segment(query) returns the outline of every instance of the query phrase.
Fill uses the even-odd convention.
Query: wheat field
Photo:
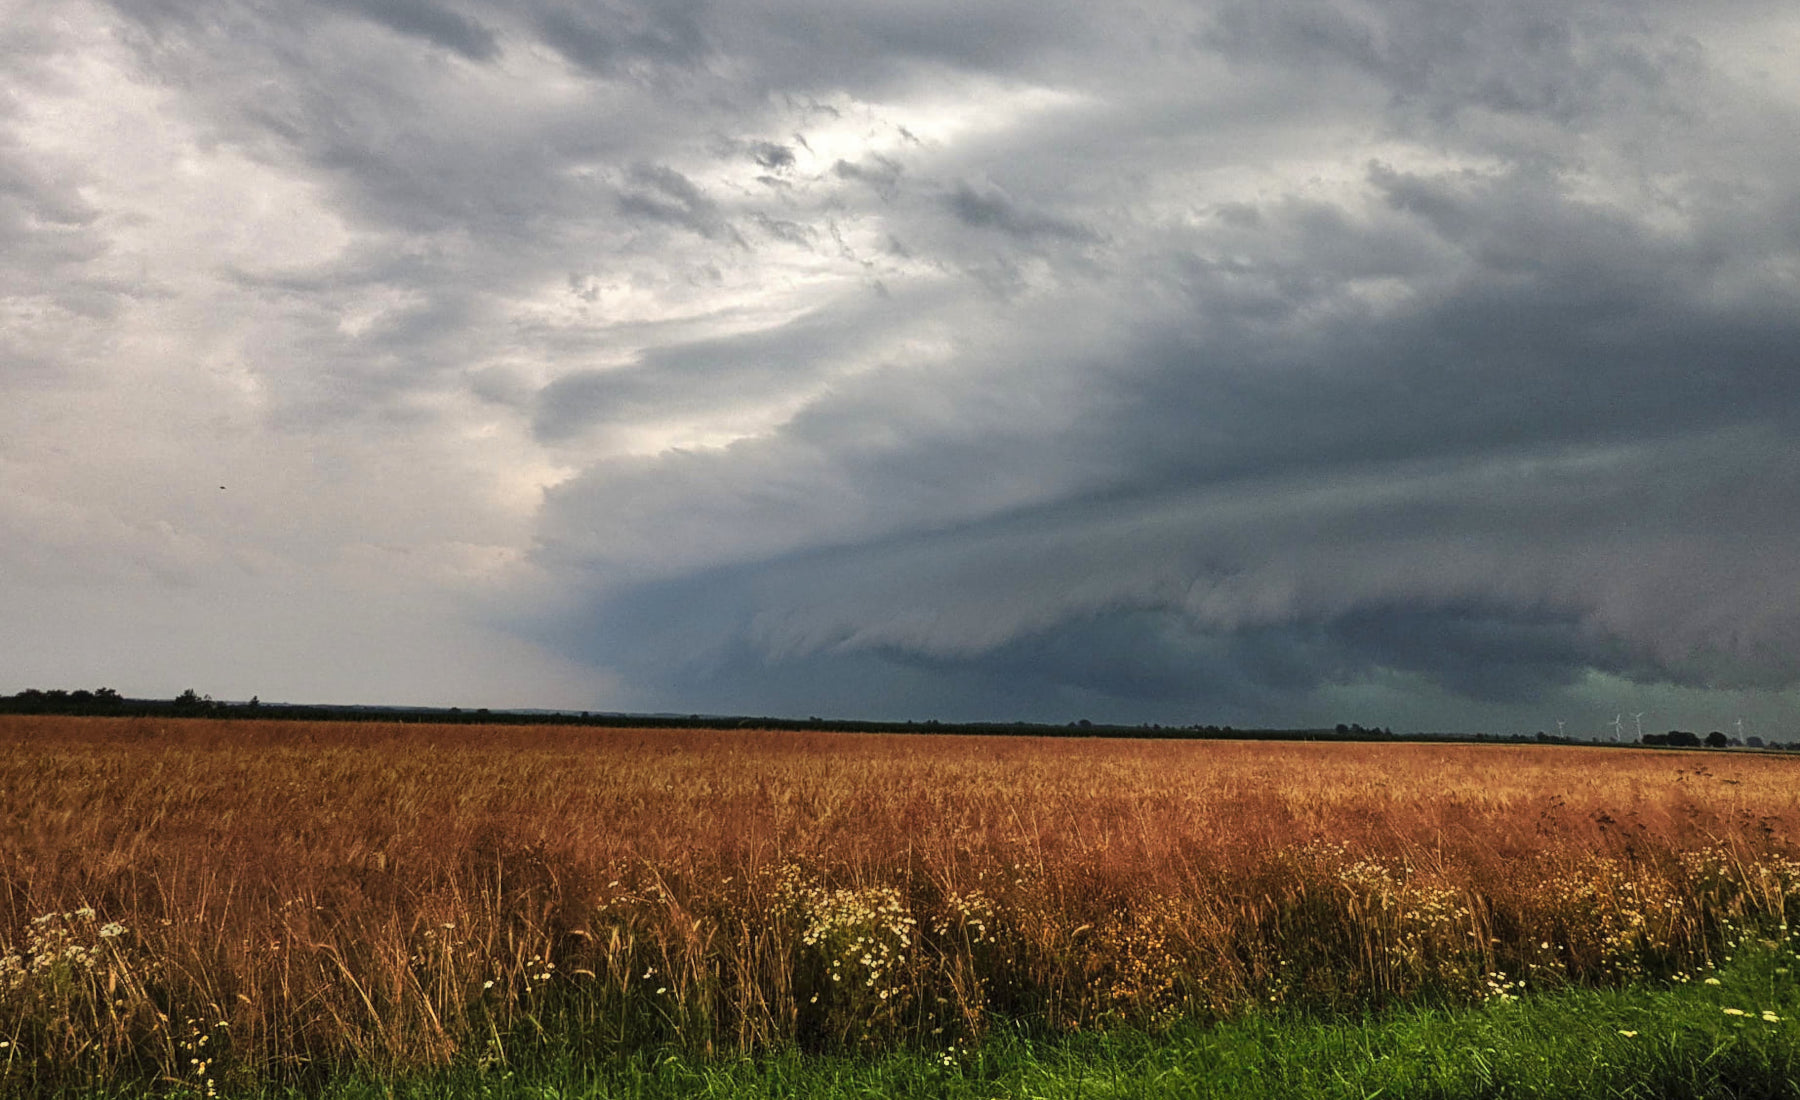
[[[0,1079],[14,1090],[135,1073],[206,1092],[225,1081],[301,1079],[351,1065],[386,1071],[514,1058],[521,1044],[554,1041],[596,1053],[673,1046],[701,1055],[770,1049],[968,1048],[999,1018],[1050,1033],[1278,1011],[1330,1011],[1414,1000],[1473,1004],[1571,984],[1698,979],[1737,938],[1800,918],[1800,760],[1765,755],[1531,745],[1205,742],[142,719],[0,717]]]

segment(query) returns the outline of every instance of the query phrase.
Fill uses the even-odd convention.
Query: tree
[[[213,711],[214,704],[210,695],[202,696],[191,688],[185,690],[173,700],[171,711],[179,715],[203,715]]]
[[[1705,739],[1705,745],[1711,748],[1722,748],[1728,746],[1729,740],[1722,732],[1716,730],[1709,733]]]

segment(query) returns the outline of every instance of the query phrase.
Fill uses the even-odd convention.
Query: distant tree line
[[[28,689],[12,696],[0,696],[0,713],[61,714],[86,715],[112,715],[126,712],[126,701],[113,689],[103,687],[95,690],[48,690]]]
[[[1261,729],[1205,724],[1179,726],[1106,724],[1083,719],[1064,724],[918,721],[896,722],[703,715],[650,715],[554,711],[287,704],[264,704],[256,696],[245,702],[219,701],[188,688],[171,700],[127,698],[105,687],[92,690],[28,689],[11,696],[0,695],[0,713],[91,716],[179,717],[461,724],[524,724],[590,726],[606,728],[810,730],[836,732],[960,734],[965,735],[1288,741],[1456,741],[1575,744],[1577,739],[1549,734],[1429,733],[1396,734],[1391,728],[1348,723],[1317,729]],[[1643,745],[1724,748],[1741,744],[1717,730],[1703,738],[1684,731],[1644,735]],[[1800,749],[1800,743],[1785,745],[1752,737],[1741,743],[1748,748]]]
[[[153,715],[195,717],[256,714],[261,705],[254,699],[246,704],[219,703],[190,689],[171,700],[136,699],[123,697],[114,689],[102,687],[94,690],[28,689],[11,696],[0,695],[0,713],[73,715],[78,716],[148,716]]]
[[[1391,730],[1367,729],[1360,725],[1323,729],[1256,730],[1213,725],[1174,726],[1106,724],[1084,719],[1065,724],[925,721],[887,722],[810,718],[800,719],[746,716],[637,714],[459,708],[268,704],[255,697],[246,702],[220,701],[189,688],[171,700],[127,698],[108,688],[95,691],[27,690],[12,696],[0,695],[0,713],[223,718],[259,718],[308,721],[374,721],[451,724],[526,724],[665,729],[712,729],[729,728],[850,732],[1188,739],[1363,740],[1395,737]]]
[[[714,729],[727,728],[847,732],[1214,740],[1336,741],[1410,740],[1469,740],[1465,734],[1396,734],[1392,729],[1340,723],[1333,728],[1275,729],[1237,728],[1230,725],[1198,724],[1181,726],[1108,724],[1082,719],[1064,724],[918,721],[895,722],[704,715],[653,715],[551,711],[288,704],[219,701],[190,689],[171,700],[125,698],[104,687],[96,691],[26,690],[12,696],[0,695],[0,713],[283,719],[309,721],[377,721],[454,724],[527,724],[666,729]]]
[[[1800,742],[1781,743],[1756,736],[1748,736],[1741,740],[1716,730],[1702,736],[1691,731],[1673,730],[1662,734],[1645,734],[1642,739],[1644,745],[1675,747],[1703,747],[1715,748],[1742,747],[1758,749],[1800,750]]]

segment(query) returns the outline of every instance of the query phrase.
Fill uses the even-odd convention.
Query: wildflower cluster
[[[1687,878],[1688,891],[1708,909],[1738,918],[1769,919],[1785,924],[1790,917],[1800,920],[1800,861],[1784,854],[1770,853],[1759,856],[1742,855],[1722,847],[1713,847],[1680,853],[1680,861]]]
[[[220,1059],[224,1042],[214,1042],[228,1038],[228,1021],[218,1020],[208,1028],[199,1021],[189,1021],[177,1046],[186,1059],[182,1074],[177,1079],[210,1100],[218,1095],[213,1065]]]
[[[1672,883],[1649,868],[1628,865],[1613,859],[1592,858],[1575,868],[1550,876],[1536,892],[1544,920],[1567,951],[1571,966],[1613,980],[1641,977],[1651,971],[1669,972],[1668,961],[1675,956],[1682,937],[1681,922],[1683,911],[1679,894]]]
[[[7,1034],[7,1058],[29,1057],[56,1062],[84,1051],[111,1056],[128,1046],[158,1015],[144,985],[145,960],[139,957],[131,930],[118,921],[103,921],[92,907],[43,914],[26,923],[17,942],[0,944],[0,1033]]]
[[[900,890],[891,886],[830,888],[789,879],[792,892],[783,900],[799,920],[803,964],[795,994],[805,993],[802,1012],[827,1034],[842,1041],[867,1042],[895,1031],[912,998],[918,941],[917,922]]]
[[[998,908],[994,900],[978,888],[965,892],[952,892],[943,899],[943,911],[931,921],[932,930],[939,936],[958,936],[970,945],[996,943],[999,924]]]
[[[1498,980],[1484,968],[1486,944],[1466,891],[1422,875],[1406,860],[1363,857],[1340,867],[1333,876],[1343,900],[1345,918],[1364,944],[1371,985],[1382,993],[1403,995],[1425,987],[1490,1001],[1500,994],[1500,986],[1514,987],[1501,973]]]
[[[1492,1004],[1502,1004],[1516,1002],[1524,991],[1526,983],[1523,979],[1513,980],[1503,971],[1492,971],[1483,975],[1483,985],[1479,992],[1482,1002]]]
[[[1171,898],[1150,898],[1127,909],[1120,910],[1094,930],[1090,966],[1094,974],[1090,986],[1099,995],[1099,1021],[1167,1026],[1186,1008],[1185,980],[1187,968],[1177,945],[1186,916]]]
[[[14,992],[33,982],[59,983],[104,970],[108,962],[110,944],[128,933],[124,925],[109,921],[95,928],[96,912],[90,906],[67,912],[51,913],[34,918],[25,930],[25,941],[22,947],[6,949],[0,956],[0,990]]]
[[[1761,1010],[1760,1013],[1749,1011],[1734,1007],[1722,1007],[1721,1011],[1726,1015],[1744,1020],[1753,1019],[1759,1019],[1766,1024],[1778,1024],[1783,1019],[1772,1010],[1768,1009]]]
[[[896,974],[913,945],[915,921],[895,887],[874,887],[857,890],[845,889],[823,892],[812,899],[802,943],[819,950],[834,984],[848,979],[852,986],[859,984],[884,1001],[900,993]]]

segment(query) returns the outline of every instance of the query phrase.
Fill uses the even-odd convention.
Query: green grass
[[[1411,1008],[1358,1019],[1323,1020],[1266,1015],[1216,1026],[1180,1025],[1166,1033],[1114,1032],[1043,1041],[1016,1034],[996,1034],[979,1050],[945,1058],[944,1052],[914,1052],[860,1057],[786,1054],[756,1059],[706,1061],[671,1053],[581,1064],[543,1048],[506,1066],[461,1066],[436,1074],[391,1080],[336,1079],[315,1094],[330,1100],[575,1100],[579,1098],[796,1098],[844,1100],[884,1097],[1104,1099],[1129,1097],[1358,1098],[1800,1098],[1800,970],[1792,944],[1750,946],[1708,981],[1657,988],[1562,991],[1462,1010]],[[221,1091],[222,1097],[294,1098],[292,1091]],[[144,1096],[143,1090],[106,1090],[84,1096]]]

